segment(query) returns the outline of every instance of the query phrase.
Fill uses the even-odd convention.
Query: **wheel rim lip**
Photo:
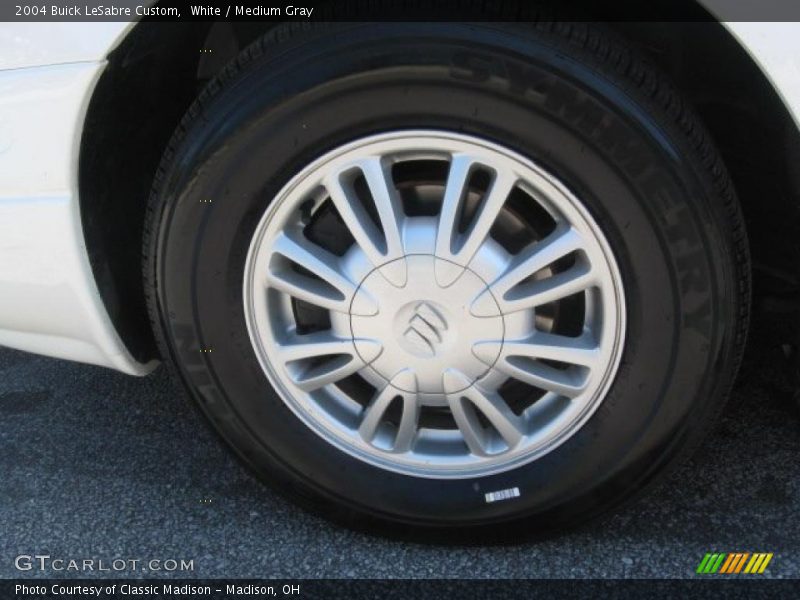
[[[303,423],[328,443],[363,462],[398,474],[429,479],[462,479],[499,474],[536,460],[553,451],[582,429],[605,399],[617,373],[625,343],[626,325],[626,307],[621,274],[608,241],[587,208],[558,178],[528,158],[511,149],[482,138],[445,130],[431,129],[408,129],[370,135],[350,141],[324,153],[309,163],[288,181],[274,197],[259,221],[249,247],[246,260],[243,285],[245,318],[249,336],[258,360],[267,378],[282,400]],[[411,140],[436,140],[480,148],[517,162],[558,191],[560,196],[569,200],[568,209],[578,215],[581,223],[592,235],[592,243],[596,243],[602,252],[604,267],[609,270],[613,287],[605,292],[611,294],[614,320],[614,339],[603,375],[589,402],[585,402],[581,411],[571,419],[569,424],[533,447],[509,459],[502,460],[503,454],[482,457],[470,464],[440,464],[433,468],[420,466],[418,461],[407,462],[400,456],[376,450],[367,444],[355,443],[314,416],[315,410],[309,410],[305,402],[299,402],[283,374],[281,365],[272,363],[257,321],[258,312],[255,306],[255,266],[271,222],[283,211],[287,214],[286,200],[292,197],[312,173],[359,149],[400,141],[405,143]],[[557,205],[558,213],[568,207]],[[406,150],[404,145],[396,153]],[[421,150],[426,155],[430,150]]]

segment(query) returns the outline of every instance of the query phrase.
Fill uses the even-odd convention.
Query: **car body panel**
[[[110,367],[134,375],[146,374],[154,365],[142,365],[132,358],[113,326],[102,302],[89,263],[79,213],[77,178],[79,146],[84,119],[91,93],[104,67],[104,60],[85,61],[0,71],[0,344],[33,352]]]
[[[792,22],[732,22],[724,24],[766,76],[789,111],[796,125],[800,128],[800,24]]]
[[[0,344],[46,355],[100,365],[137,376],[150,372],[156,363],[141,364],[132,357],[114,327],[101,298],[89,263],[80,216],[78,190],[79,145],[86,112],[94,88],[106,64],[106,57],[134,27],[133,23],[112,22],[104,23],[21,23],[0,25]],[[789,23],[725,23],[769,79],[800,126],[800,26]]]
[[[0,27],[0,70],[19,69],[40,66],[79,62],[102,62],[108,54],[125,36],[134,27],[135,23],[115,22],[73,23],[65,22],[25,22],[21,23],[3,23]]]

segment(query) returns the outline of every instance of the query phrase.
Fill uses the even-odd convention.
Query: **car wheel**
[[[249,48],[202,93],[184,119],[164,156],[149,206],[144,268],[151,311],[164,356],[224,440],[261,476],[304,505],[351,526],[407,533],[434,532],[486,540],[573,526],[608,510],[642,489],[697,444],[721,409],[738,367],[747,323],[749,287],[746,241],[737,203],[724,168],[698,120],[668,82],[625,44],[592,26],[429,23],[282,25]]]

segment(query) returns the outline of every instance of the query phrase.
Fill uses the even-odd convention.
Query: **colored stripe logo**
[[[697,574],[762,574],[765,570],[773,557],[774,553],[706,553],[696,570]]]

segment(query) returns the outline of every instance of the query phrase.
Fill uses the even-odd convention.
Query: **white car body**
[[[89,262],[79,208],[78,185],[79,150],[85,114],[96,85],[107,63],[108,55],[136,25],[129,23],[29,23],[0,25],[0,345],[65,359],[105,366],[133,375],[147,374],[156,362],[143,364],[134,359],[113,325],[102,299]],[[725,24],[771,82],[798,127],[800,120],[800,27],[796,23],[737,22]]]

